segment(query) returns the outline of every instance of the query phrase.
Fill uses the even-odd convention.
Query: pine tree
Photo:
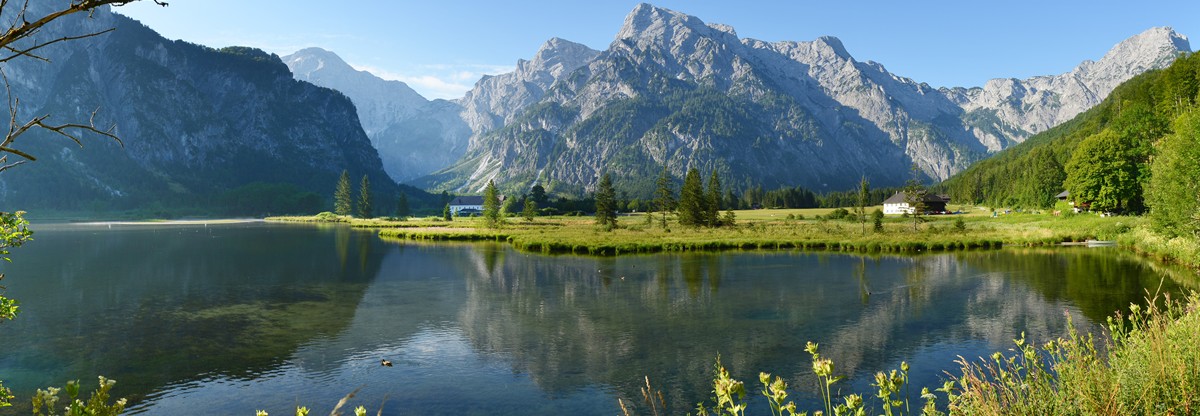
[[[617,222],[615,192],[609,175],[606,172],[602,177],[597,187],[594,197],[596,214],[596,223],[607,230],[615,228]]]
[[[537,211],[538,207],[537,203],[531,198],[526,198],[523,205],[522,216],[527,222],[532,222],[534,218],[538,215]]]
[[[721,189],[721,185],[716,168],[711,173],[708,185],[707,192],[705,195],[705,223],[711,227],[716,227],[721,225],[721,220],[719,213],[721,206],[722,194]]]
[[[866,220],[866,213],[865,209],[867,205],[870,194],[870,187],[868,179],[863,175],[860,180],[860,185],[857,197],[857,204],[855,213],[859,219],[861,226],[863,235],[867,234],[865,226]]]
[[[539,207],[547,205],[548,201],[548,197],[543,186],[538,183],[531,188],[529,198],[531,198]]]
[[[448,203],[444,205],[442,216],[445,221],[452,221],[453,219],[452,214],[449,203]]]
[[[678,210],[679,220],[681,225],[692,226],[699,226],[704,225],[705,217],[705,198],[702,181],[697,170],[693,168],[688,170],[680,194]]]
[[[485,189],[483,208],[483,214],[487,227],[499,227],[501,221],[500,212],[500,203],[498,193],[493,181],[489,181]]]
[[[357,208],[359,218],[373,218],[373,210],[370,192],[370,186],[368,177],[364,175],[361,180],[360,185],[360,190]]]
[[[407,218],[410,214],[410,209],[406,193],[401,192],[398,198],[397,205],[396,216],[402,219]]]
[[[657,211],[661,213],[661,226],[665,229],[667,226],[667,214],[674,209],[675,203],[675,199],[670,176],[665,165],[656,183],[656,190],[654,204]]]
[[[926,210],[925,199],[928,192],[917,178],[920,173],[918,166],[914,163],[911,168],[912,176],[906,183],[904,189],[905,201],[911,211],[910,216],[913,221],[913,230],[916,231],[919,224],[924,220],[922,216]]]
[[[349,178],[348,171],[344,170],[341,175],[334,194],[334,208],[335,214],[342,215],[351,215],[351,186]]]

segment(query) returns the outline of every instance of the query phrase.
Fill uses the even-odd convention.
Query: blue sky
[[[257,47],[283,56],[310,45],[332,50],[352,65],[385,78],[404,81],[427,98],[459,98],[482,74],[509,72],[519,58],[529,59],[546,39],[557,36],[602,50],[612,41],[627,15],[640,1],[612,0],[461,1],[357,0],[172,0],[166,9],[144,0],[115,10],[139,20],[165,36],[215,47],[236,45]],[[894,73],[936,86],[981,86],[986,80],[999,77],[1025,77],[1066,72],[1085,59],[1099,59],[1113,44],[1155,26],[1172,26],[1196,45],[1200,36],[1200,1],[1058,1],[1052,0],[960,1],[742,1],[666,0],[651,3],[698,17],[706,22],[732,25],[743,38],[808,41],[824,35],[837,36],[858,61],[877,60]]]

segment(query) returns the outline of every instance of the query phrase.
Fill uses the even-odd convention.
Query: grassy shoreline
[[[931,218],[914,229],[908,219],[887,218],[878,232],[867,222],[865,234],[859,222],[814,218],[827,215],[829,210],[760,210],[737,212],[737,226],[712,229],[682,227],[670,222],[667,230],[641,215],[621,217],[620,228],[608,232],[596,227],[590,217],[538,218],[531,222],[510,217],[500,228],[487,228],[480,219],[345,220],[350,226],[377,230],[381,238],[426,241],[493,241],[509,243],[516,249],[535,252],[610,255],[641,253],[752,249],[785,249],[907,253],[1012,246],[1049,246],[1089,240],[1115,240],[1120,247],[1165,263],[1180,263],[1194,269],[1200,264],[1200,245],[1195,238],[1165,238],[1151,231],[1147,220],[1139,217],[1055,216],[1039,212],[992,216],[990,211]],[[876,375],[877,397],[887,397],[888,401],[863,400],[867,395],[840,393],[830,396],[824,412],[852,414],[866,410],[905,414],[1079,414],[1192,413],[1200,407],[1199,344],[1195,335],[1200,328],[1200,298],[1194,293],[1177,303],[1148,301],[1148,310],[1134,308],[1125,315],[1119,313],[1107,324],[1108,334],[1099,338],[1075,332],[1040,346],[1014,340],[1016,348],[985,358],[959,360],[960,372],[942,386],[914,386],[940,389],[922,390],[919,396],[900,395],[900,387],[907,387],[907,364],[901,364],[902,378],[895,371]],[[730,389],[752,389],[729,377],[722,366],[714,376],[714,391],[728,395],[703,404],[719,415],[746,403]],[[786,384],[761,374],[762,391],[770,391],[772,414],[783,414]],[[658,406],[648,396],[644,403],[634,400],[619,402],[624,415],[645,414]],[[914,402],[910,413],[907,397],[919,397],[924,403]],[[279,221],[313,221],[308,217],[298,217]],[[814,365],[821,363],[813,344]],[[902,397],[905,411],[899,412],[897,407]]]
[[[884,219],[880,230],[874,230],[870,220],[864,226],[856,221],[825,219],[832,209],[803,209],[734,211],[738,221],[733,227],[703,228],[682,227],[670,220],[664,230],[657,215],[649,222],[644,214],[621,216],[617,230],[605,231],[596,226],[592,217],[538,217],[531,221],[510,217],[498,228],[488,228],[480,218],[457,218],[450,222],[435,218],[411,219],[357,219],[333,216],[271,217],[271,221],[306,222],[345,222],[353,227],[379,229],[379,236],[384,239],[428,241],[484,241],[505,242],[522,251],[552,254],[613,255],[676,252],[738,250],[814,250],[877,253],[910,253],[1018,246],[1046,246],[1091,240],[1109,240],[1160,261],[1181,263],[1193,267],[1200,264],[1200,245],[1188,240],[1160,241],[1149,231],[1145,219],[1138,217],[1101,217],[1093,215],[1054,216],[1047,213],[1014,213],[992,216],[991,211],[963,207],[964,214],[927,217],[915,227],[910,219],[891,216]]]

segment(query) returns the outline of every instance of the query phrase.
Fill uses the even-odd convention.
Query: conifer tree
[[[442,214],[443,220],[448,221],[452,221],[453,219],[452,214],[449,203],[448,203],[444,205],[444,208]]]
[[[667,226],[667,214],[674,209],[675,203],[675,199],[670,176],[665,165],[656,183],[656,190],[654,203],[656,209],[661,215],[661,226],[665,229]]]
[[[337,215],[351,215],[351,186],[349,178],[348,171],[344,170],[341,175],[336,188],[334,196],[334,210]]]
[[[867,205],[870,193],[870,187],[868,179],[863,175],[860,180],[859,191],[857,197],[857,204],[855,213],[857,216],[860,222],[862,230],[862,234],[865,235],[866,231],[865,225],[866,221],[866,213],[865,209]]]
[[[526,198],[523,205],[523,209],[521,214],[524,219],[528,222],[532,222],[534,218],[538,215],[537,211],[538,207],[537,203],[531,198]]]
[[[533,200],[539,207],[547,205],[548,201],[548,197],[544,188],[541,184],[536,184],[531,188],[529,198]]]
[[[401,192],[398,198],[397,205],[396,216],[401,219],[406,218],[410,215],[410,209],[406,193]]]
[[[918,224],[924,220],[922,216],[926,209],[925,200],[927,193],[926,188],[922,185],[918,179],[920,171],[917,165],[913,164],[911,168],[912,177],[906,183],[904,189],[905,201],[911,211],[910,216],[913,221],[913,231],[917,231]]]
[[[697,170],[693,168],[688,170],[685,180],[680,192],[678,211],[679,219],[681,225],[692,226],[700,226],[705,224],[705,198],[702,181]]]
[[[713,168],[709,181],[705,198],[705,215],[704,220],[705,224],[711,227],[716,227],[721,225],[721,220],[719,214],[722,199],[721,184],[718,175],[717,170]]]
[[[610,230],[616,227],[617,220],[616,213],[616,195],[609,175],[606,172],[601,179],[594,194],[596,215],[596,223],[607,230]]]
[[[501,221],[500,210],[500,204],[498,192],[493,181],[489,181],[485,189],[483,208],[483,214],[487,227],[498,227]]]
[[[370,192],[370,186],[368,177],[364,175],[361,180],[360,185],[360,190],[357,207],[358,215],[361,218],[373,218],[373,210]]]

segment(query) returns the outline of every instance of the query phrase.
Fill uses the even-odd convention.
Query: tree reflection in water
[[[463,331],[476,349],[504,355],[516,371],[526,373],[549,394],[558,395],[598,384],[615,386],[622,397],[637,398],[645,375],[664,391],[673,412],[684,412],[709,396],[712,364],[717,353],[738,378],[753,384],[759,370],[781,375],[800,390],[800,399],[815,403],[815,383],[804,347],[806,341],[817,341],[855,390],[866,391],[871,373],[898,366],[901,360],[915,362],[912,381],[933,387],[958,355],[977,356],[1008,347],[1024,331],[1033,342],[1066,334],[1064,310],[1085,330],[1091,330],[1114,310],[1142,301],[1145,288],[1157,288],[1161,275],[1141,261],[1110,252],[1077,250],[1005,250],[952,253],[912,257],[783,252],[672,254],[602,258],[536,255],[512,252],[502,246],[479,247],[489,273],[467,277],[467,300],[459,316]],[[1169,279],[1162,290],[1178,293],[1179,288]],[[508,252],[498,266],[495,259]]]

